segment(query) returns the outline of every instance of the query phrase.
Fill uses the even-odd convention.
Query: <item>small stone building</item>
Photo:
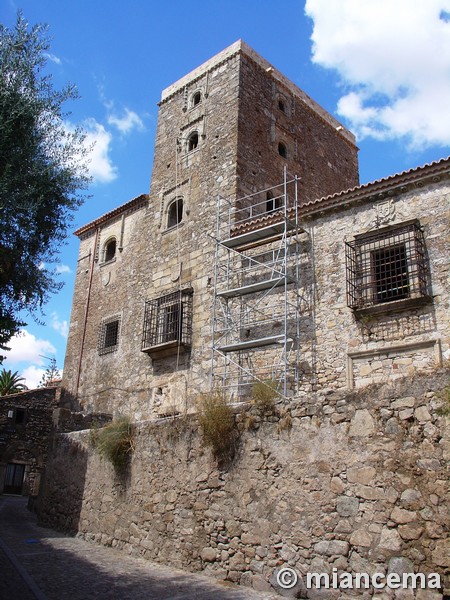
[[[53,430],[53,413],[59,402],[60,389],[56,387],[46,387],[39,389],[26,391],[2,397],[0,403],[0,494],[7,493],[37,496],[39,489],[41,475],[45,464]]]
[[[63,385],[72,406],[83,410],[128,414],[138,420],[190,410],[195,396],[215,385],[228,391],[233,402],[249,396],[253,380],[274,381],[282,396],[294,396],[301,390],[352,388],[437,367],[449,346],[448,277],[449,160],[445,160],[359,187],[357,153],[354,136],[303,92],[240,40],[165,90],[160,102],[150,194],[137,197],[77,230],[80,247]]]

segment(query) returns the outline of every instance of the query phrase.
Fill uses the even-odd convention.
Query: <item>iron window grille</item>
[[[356,237],[354,241],[346,243],[347,295],[347,303],[350,308],[357,310],[370,309],[376,307],[381,310],[388,304],[395,301],[423,301],[429,299],[429,268],[423,230],[418,222],[414,221],[399,226],[386,228]]]
[[[114,318],[102,322],[99,333],[98,340],[98,350],[99,354],[105,354],[115,352],[118,346],[120,326],[120,319]]]
[[[146,302],[145,307],[144,323],[142,343],[142,350],[147,352],[159,348],[176,347],[190,348],[192,339],[192,288],[185,290],[180,290]]]

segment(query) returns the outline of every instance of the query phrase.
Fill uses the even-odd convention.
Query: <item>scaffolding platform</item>
[[[270,290],[283,285],[293,283],[296,281],[291,277],[287,276],[257,282],[243,286],[226,290],[220,291],[216,294],[220,297],[228,298],[251,294],[267,290]]]
[[[288,180],[285,169],[283,183],[236,200],[218,198],[217,209],[211,369],[211,389],[223,389],[232,401],[247,396],[253,383],[270,380],[275,383],[276,394],[286,397],[298,389],[299,340],[299,266],[298,253],[300,228],[298,222],[298,177]],[[275,208],[276,212],[268,225],[266,216],[272,217]],[[238,233],[240,228],[249,229],[243,233]]]
[[[247,244],[277,235],[283,234],[286,229],[290,231],[295,229],[295,223],[284,219],[278,222],[263,227],[254,229],[239,235],[232,236],[219,242],[224,246],[228,248],[238,248]]]
[[[248,340],[241,342],[224,346],[218,346],[217,350],[224,353],[234,352],[238,352],[251,349],[258,348],[274,344],[282,344],[286,343],[288,344],[293,342],[293,340],[288,338],[288,339],[283,335],[278,335],[274,336],[270,336],[263,338]]]

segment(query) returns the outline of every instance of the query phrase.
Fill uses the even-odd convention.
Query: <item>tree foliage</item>
[[[42,377],[38,387],[48,387],[54,385],[59,381],[61,377],[61,373],[57,367],[56,360],[55,358],[49,358],[49,364]]]
[[[75,210],[83,200],[83,192],[89,181],[83,132],[66,124],[68,113],[63,113],[63,104],[78,97],[76,90],[71,84],[60,90],[54,89],[51,76],[45,73],[49,43],[47,26],[41,25],[30,26],[19,12],[14,30],[0,24],[0,292],[0,348],[5,350],[5,345],[23,324],[19,313],[25,310],[32,315],[36,315],[50,295],[61,287],[55,272],[51,267],[57,253],[65,238]]]
[[[4,396],[20,392],[28,388],[22,383],[25,379],[19,375],[17,371],[13,373],[11,370],[2,369],[0,373],[0,396]]]

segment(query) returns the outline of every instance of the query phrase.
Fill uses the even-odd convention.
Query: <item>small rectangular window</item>
[[[120,319],[114,318],[103,322],[100,327],[98,342],[98,349],[100,354],[104,354],[116,351],[118,346],[119,336],[120,323]]]

